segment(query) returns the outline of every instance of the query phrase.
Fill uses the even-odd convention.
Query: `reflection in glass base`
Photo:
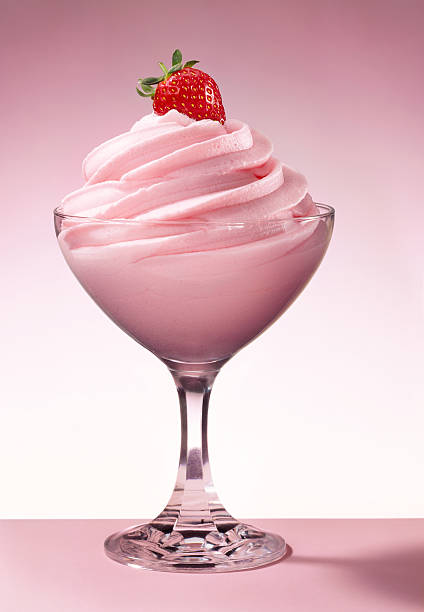
[[[225,531],[212,530],[208,532],[199,530],[193,531],[166,531],[151,523],[130,528],[109,536],[105,542],[105,552],[112,559],[125,565],[160,571],[206,573],[238,571],[262,566],[280,560],[286,553],[286,543],[279,535],[264,532],[245,523],[237,523]]]

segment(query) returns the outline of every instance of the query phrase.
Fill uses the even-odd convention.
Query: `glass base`
[[[238,571],[259,567],[276,561],[285,556],[287,550],[285,542],[279,535],[264,532],[247,524],[237,523],[226,531],[212,530],[208,532],[198,530],[194,531],[165,531],[152,523],[148,523],[123,530],[108,537],[105,542],[105,552],[112,559],[124,565],[160,571],[194,573],[208,573]]]

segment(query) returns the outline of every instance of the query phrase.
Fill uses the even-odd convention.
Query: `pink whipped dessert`
[[[109,316],[130,335],[161,358],[187,362],[201,362],[225,359],[259,334],[286,309],[304,287],[318,266],[328,245],[329,233],[308,191],[304,176],[274,158],[271,141],[240,120],[196,120],[178,111],[164,108],[162,114],[151,113],[136,122],[130,130],[102,144],[89,153],[83,164],[84,186],[66,197],[59,207],[63,217],[58,236],[60,246],[69,265],[85,289]]]

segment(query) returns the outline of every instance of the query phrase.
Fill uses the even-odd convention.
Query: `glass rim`
[[[258,225],[276,225],[286,223],[292,221],[300,222],[317,220],[329,218],[335,216],[335,210],[331,205],[320,203],[315,203],[319,210],[324,211],[314,215],[299,216],[297,217],[271,218],[243,221],[232,221],[230,218],[228,221],[186,218],[172,219],[129,219],[121,218],[103,219],[95,217],[78,215],[74,215],[63,212],[61,204],[54,209],[54,216],[62,219],[66,219],[84,222],[92,222],[108,224],[129,224],[142,225],[146,224],[153,225],[184,225],[222,227],[246,227]]]

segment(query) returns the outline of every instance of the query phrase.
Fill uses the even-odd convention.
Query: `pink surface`
[[[1,521],[0,526],[1,547],[0,558],[0,604],[2,612],[112,612],[192,612],[214,612],[218,610],[232,612],[282,611],[295,612],[405,612],[422,611],[424,604],[424,520],[257,520],[252,522],[286,537],[293,550],[289,558],[266,568],[245,572],[216,575],[189,575],[156,573],[121,566],[107,559],[103,553],[102,540],[113,531],[128,526],[129,522],[107,520],[77,521]]]

